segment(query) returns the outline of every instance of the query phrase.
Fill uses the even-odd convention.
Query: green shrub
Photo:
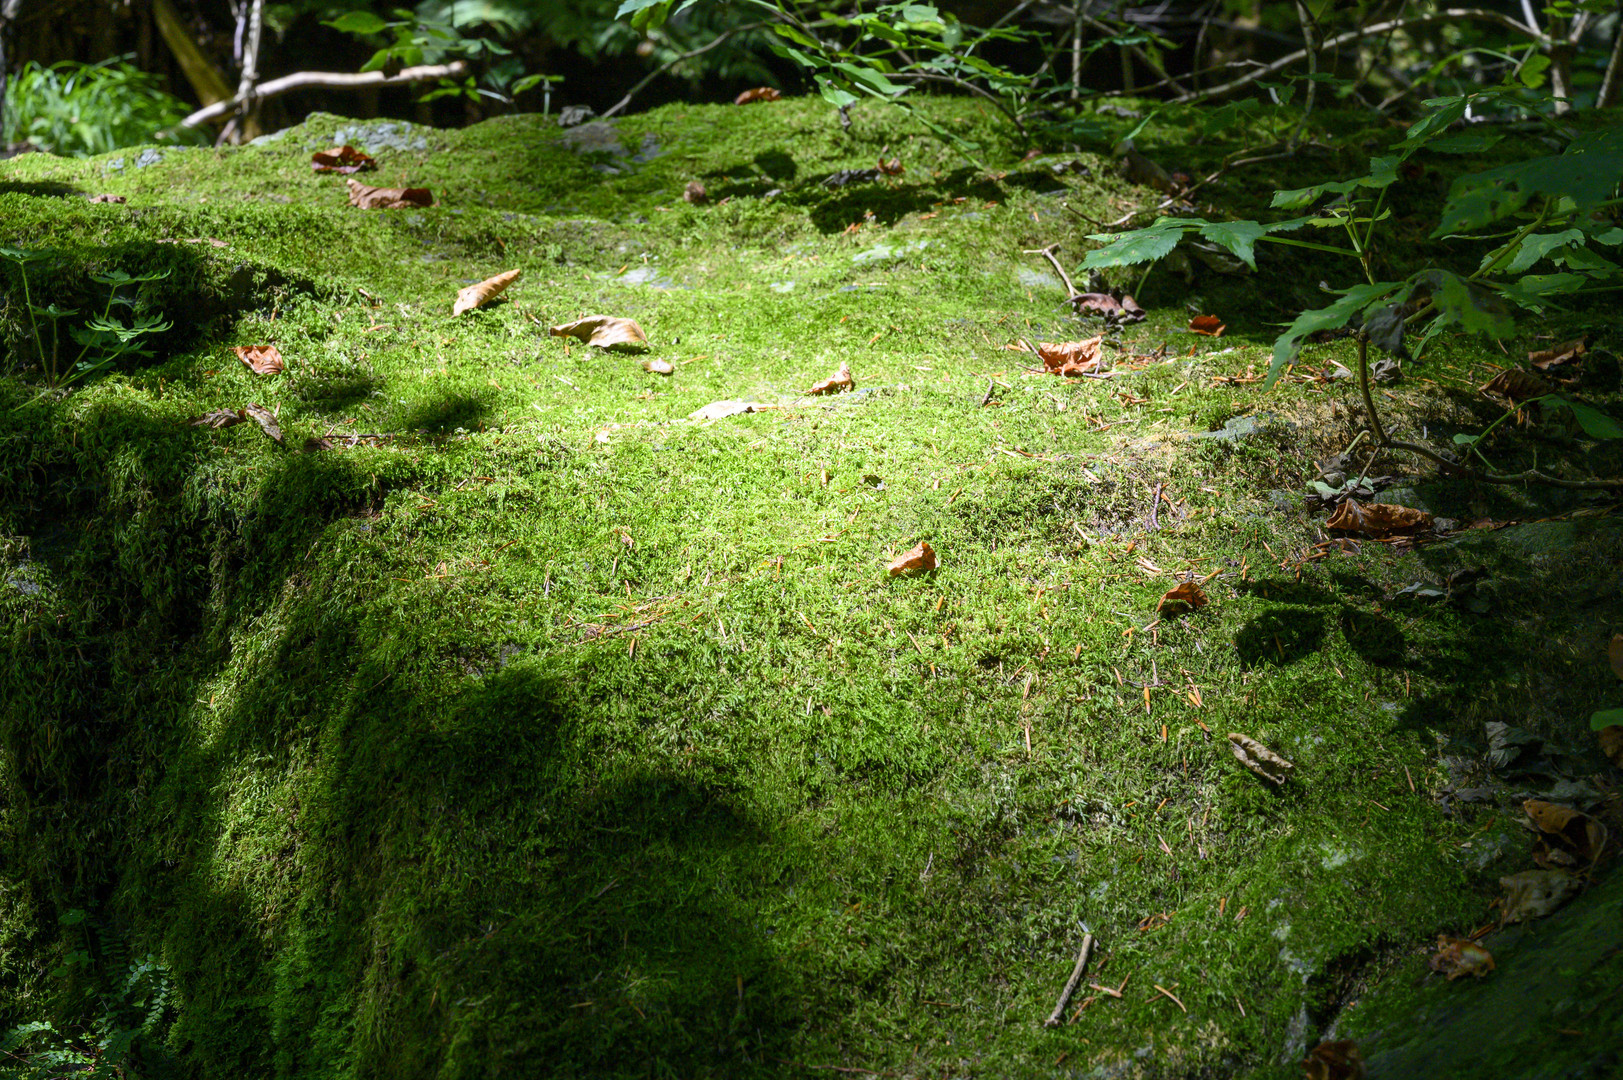
[[[159,140],[201,141],[206,135],[189,129],[172,130],[189,111],[185,103],[161,90],[156,77],[129,64],[124,57],[93,64],[64,61],[46,68],[30,61],[8,81],[4,104],[4,141],[9,144],[27,141],[42,150],[64,156],[90,156]]]

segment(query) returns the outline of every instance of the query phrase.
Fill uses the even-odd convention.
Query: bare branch
[[[395,86],[442,78],[456,78],[467,74],[468,65],[460,60],[449,64],[416,66],[404,69],[394,76],[385,76],[382,72],[350,73],[308,71],[293,74],[261,84],[250,94],[255,100],[262,100],[307,87],[320,87],[334,89],[355,89],[384,86]],[[182,127],[196,127],[224,116],[234,111],[251,96],[240,93],[231,98],[208,106],[191,114],[181,121]]]

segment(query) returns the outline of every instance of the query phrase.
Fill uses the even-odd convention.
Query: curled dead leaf
[[[1102,334],[1083,341],[1057,343],[1039,342],[1036,351],[1043,361],[1047,372],[1063,376],[1077,376],[1099,372],[1101,362]]]
[[[805,392],[809,395],[830,394],[842,392],[851,389],[854,384],[852,374],[848,363],[842,362],[834,375],[815,384]]]
[[[1580,360],[1587,354],[1587,336],[1556,345],[1544,350],[1528,352],[1528,362],[1539,371],[1548,371]]]
[[[1357,1044],[1352,1039],[1318,1043],[1301,1063],[1306,1080],[1363,1080],[1366,1074],[1364,1062]]]
[[[458,292],[453,307],[453,317],[482,306],[504,292],[523,272],[519,269],[514,269],[491,277],[475,284],[465,287]]]
[[[938,566],[937,556],[927,541],[921,541],[920,543],[890,562],[888,566],[888,574],[893,577],[904,574],[929,572]]]
[[[280,374],[286,366],[276,346],[272,345],[263,346],[233,347],[233,351],[248,368],[257,374]]]
[[[104,193],[90,196],[88,200],[93,203],[118,204],[124,204],[128,201],[124,196]]]
[[[607,349],[641,349],[647,347],[647,337],[635,320],[599,315],[590,315],[566,324],[550,327],[551,336],[576,338],[592,346]]]
[[[1431,513],[1394,504],[1362,503],[1348,499],[1340,503],[1324,524],[1327,529],[1359,533],[1378,538],[1394,535],[1415,533],[1430,527],[1433,520]]]
[[[426,188],[373,188],[350,178],[347,182],[351,204],[362,209],[391,209],[424,208],[434,205],[430,190]]]
[[[1539,376],[1514,366],[1503,370],[1479,388],[1480,392],[1500,396],[1514,403],[1554,392],[1555,386]]]
[[[645,370],[655,374],[666,375],[674,374],[675,368],[668,360],[653,358],[644,362],[642,366]]]
[[[1276,785],[1282,785],[1295,766],[1265,746],[1244,734],[1231,732],[1228,736],[1233,754],[1240,764],[1263,779]]]
[[[1445,974],[1449,981],[1465,975],[1481,978],[1496,967],[1491,954],[1486,948],[1468,939],[1456,939],[1440,934],[1437,944],[1437,953],[1427,961],[1431,970]]]
[[[1607,844],[1608,830],[1602,822],[1577,809],[1537,799],[1529,799],[1522,804],[1524,811],[1540,834],[1540,852],[1534,852],[1540,865],[1587,865],[1598,861]]]
[[[251,402],[245,409],[247,416],[255,421],[267,437],[279,445],[283,444],[284,437],[273,411]]]
[[[708,194],[705,186],[700,180],[693,180],[688,182],[684,189],[682,197],[684,201],[696,205],[708,201]]]
[[[187,422],[193,426],[204,426],[216,429],[226,428],[245,421],[247,417],[245,410],[219,409],[191,419]]]
[[[1578,875],[1561,869],[1526,870],[1500,878],[1500,885],[1508,891],[1503,903],[1502,922],[1509,923],[1545,916],[1553,912],[1581,889],[1583,879]]]
[[[887,159],[881,156],[877,162],[878,171],[884,176],[898,176],[905,173],[905,167],[898,158]]]
[[[1148,316],[1131,295],[1116,296],[1110,293],[1082,293],[1070,297],[1069,301],[1078,315],[1091,314],[1103,315],[1108,321],[1122,323],[1134,323],[1142,321]]]
[[[1208,599],[1198,583],[1191,581],[1180,583],[1160,598],[1156,610],[1161,611],[1169,608],[1175,612],[1183,608],[1196,611],[1208,603]]]
[[[1199,315],[1191,319],[1188,326],[1189,330],[1196,334],[1216,337],[1220,337],[1226,328],[1218,316],[1210,315]]]
[[[312,156],[312,170],[317,173],[329,173],[348,174],[375,169],[377,164],[374,158],[357,150],[348,144],[325,151],[316,152]]]
[[[782,96],[780,91],[771,87],[758,87],[744,91],[735,97],[735,105],[742,105],[759,102],[771,102],[779,100]]]
[[[1623,769],[1623,725],[1610,725],[1596,733],[1601,750],[1618,768]]]

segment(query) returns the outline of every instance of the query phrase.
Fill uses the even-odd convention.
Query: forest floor
[[[1498,971],[1450,981],[1427,968],[1438,942],[1492,926],[1500,877],[1535,867],[1522,800],[1543,798],[1623,819],[1588,717],[1619,698],[1606,646],[1623,627],[1623,536],[1610,495],[1446,480],[1402,454],[1348,450],[1365,424],[1350,339],[1313,344],[1280,383],[1264,389],[1275,326],[1352,280],[1346,267],[1260,249],[1255,275],[1191,265],[1120,275],[1149,317],[1118,328],[1072,314],[1044,246],[1073,274],[1098,225],[1162,202],[1099,152],[1030,156],[975,103],[927,102],[933,120],[975,144],[983,173],[899,111],[788,100],[744,107],[673,107],[571,129],[525,115],[454,131],[322,115],[242,149],[141,149],[77,162],[32,154],[0,165],[0,244],[40,255],[6,271],[0,415],[0,593],[9,659],[1,679],[0,1020],[143,1029],[142,1053],[194,1076],[1292,1076],[1320,1040],[1356,1039],[1374,1077],[1603,1075],[1623,1025],[1615,873],[1551,916],[1486,934]],[[1483,429],[1505,410],[1476,389],[1532,350],[1588,335],[1571,392],[1605,409],[1620,399],[1616,319],[1578,313],[1518,342],[1445,336],[1376,395],[1389,428],[1434,446]],[[44,393],[26,305],[101,310],[109,271],[169,276],[119,289],[168,322],[149,357],[66,393]],[[1260,214],[1272,190],[1349,176],[1400,130],[1347,118],[1335,141],[1228,171],[1194,197],[1207,216]],[[1371,537],[1331,531],[1309,484],[1329,472],[1370,477],[1382,500],[1436,515],[1419,534]],[[1246,139],[1267,147],[1289,130],[1236,130],[1222,146],[1195,138],[1192,114],[1165,113],[1137,142],[1166,167],[1204,176]],[[1616,476],[1620,455],[1567,433],[1503,425],[1491,455]],[[347,142],[377,159],[361,183],[432,191],[433,206],[361,210],[310,155]],[[1465,161],[1439,156],[1395,193],[1401,257],[1432,257],[1418,224]],[[1061,378],[1021,346],[1104,334],[1100,377]],[[647,349],[617,353],[548,331],[589,314],[637,320]],[[1278,787],[1239,765],[1228,733],[1255,738],[1296,766]],[[1061,1025],[1043,1027],[1087,933],[1097,950]],[[459,289],[515,268],[523,275],[485,307],[452,317]],[[892,577],[888,565],[923,540],[940,564]],[[285,369],[257,374],[231,348],[272,345]],[[854,384],[843,393],[805,393],[844,365]],[[1161,599],[1189,582],[1204,594],[1194,610]],[[1190,332],[1191,315],[1217,315],[1221,337]],[[1137,120],[1100,114],[1110,137]]]

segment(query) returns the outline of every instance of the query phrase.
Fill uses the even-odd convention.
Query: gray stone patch
[[[278,141],[284,138],[293,128],[284,128],[275,132],[261,135],[251,140],[248,145],[252,146],[263,145],[267,145]]]
[[[570,150],[584,157],[603,158],[590,166],[596,171],[611,175],[632,172],[633,166],[646,163],[660,156],[664,151],[656,136],[647,133],[643,136],[634,154],[623,144],[613,120],[602,120],[584,124],[567,130],[561,137],[561,142]]]
[[[107,161],[104,167],[106,171],[120,171],[124,169],[126,164],[126,159],[122,157]]]
[[[1199,439],[1213,439],[1237,442],[1244,438],[1255,435],[1265,427],[1269,417],[1265,414],[1233,417],[1225,422],[1223,428],[1213,431],[1194,433],[1189,437]]]
[[[164,155],[161,150],[154,148],[147,148],[142,150],[135,163],[136,168],[142,168],[160,163],[163,159]]]
[[[623,285],[642,285],[659,290],[669,290],[681,288],[668,277],[661,276],[655,267],[645,266],[630,270],[613,280],[617,283]]]
[[[404,121],[388,121],[335,128],[331,141],[322,146],[358,145],[374,153],[380,150],[428,150],[428,143],[425,135],[414,132],[414,125]]]

